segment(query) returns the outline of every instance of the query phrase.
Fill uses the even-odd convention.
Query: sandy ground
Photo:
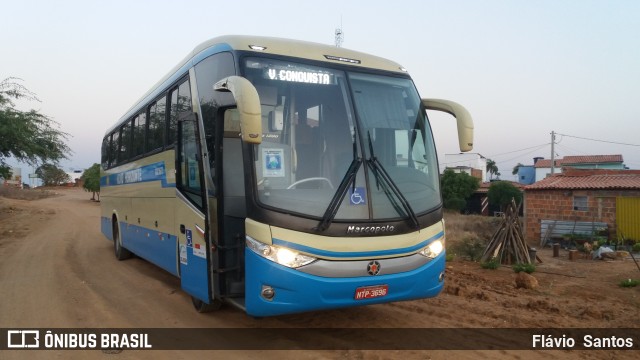
[[[640,328],[640,287],[622,288],[617,285],[623,279],[640,277],[640,273],[632,260],[596,261],[585,259],[569,262],[567,253],[562,250],[560,258],[553,258],[551,250],[545,249],[538,253],[543,262],[534,274],[540,285],[535,289],[517,289],[514,282],[515,274],[508,266],[493,270],[482,269],[477,263],[461,260],[448,262],[445,289],[441,295],[432,299],[259,319],[251,318],[239,310],[227,306],[214,313],[200,314],[193,310],[188,296],[180,290],[178,279],[151,264],[136,258],[119,263],[113,256],[111,243],[99,231],[99,203],[90,201],[91,194],[78,189],[60,189],[58,196],[31,201],[0,198],[0,328],[104,328],[209,328],[232,327],[267,328],[447,328],[545,328]],[[165,358],[180,359],[208,357],[258,359],[315,358],[338,359],[346,358],[365,359],[404,358],[408,359],[479,358],[529,359],[536,358],[638,359],[639,351],[434,351],[430,350],[378,351],[365,350],[325,351],[290,350],[286,351],[124,351],[114,354],[93,350],[89,351],[5,351],[0,357],[5,359],[42,358],[95,358],[102,359]]]

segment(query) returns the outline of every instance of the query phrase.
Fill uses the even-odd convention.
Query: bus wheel
[[[119,228],[117,224],[117,220],[118,219],[114,218],[113,225],[113,233],[114,251],[115,257],[119,260],[123,260],[131,258],[132,254],[131,252],[122,246],[122,241],[119,232]]]
[[[192,302],[196,310],[200,313],[206,313],[214,311],[220,309],[222,303],[220,300],[216,299],[212,300],[210,304],[208,304],[201,300],[197,299],[192,296]]]

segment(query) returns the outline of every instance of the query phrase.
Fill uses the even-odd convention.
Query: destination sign
[[[271,80],[290,82],[305,83],[323,85],[330,85],[335,84],[334,75],[326,72],[305,70],[267,68],[265,72],[265,77]]]

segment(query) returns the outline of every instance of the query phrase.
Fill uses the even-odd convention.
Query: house
[[[595,223],[601,224],[608,229],[610,239],[616,239],[622,235],[626,238],[640,240],[640,170],[616,170],[564,168],[563,172],[548,177],[524,188],[524,199],[525,235],[528,241],[539,241],[544,235],[542,228],[546,222],[571,222],[574,228],[583,223],[589,223],[593,227]]]
[[[580,169],[617,169],[621,170],[626,168],[624,164],[622,155],[616,154],[618,155],[596,155],[574,156],[567,156],[563,158],[555,159],[554,173],[560,173],[562,168],[570,167]],[[535,181],[539,181],[551,174],[551,159],[534,158],[535,177]]]
[[[487,159],[479,153],[461,153],[457,154],[445,154],[444,162],[440,165],[444,165],[445,169],[453,169],[456,172],[465,172],[474,177],[479,177],[481,181],[485,181],[487,174]],[[442,173],[444,169],[440,169]]]
[[[483,177],[482,179],[483,174],[482,170],[473,168],[468,166],[457,166],[455,167],[448,167],[445,169],[454,171],[456,173],[466,173],[471,176],[478,178],[482,183],[483,179]]]
[[[529,185],[535,182],[536,178],[534,177],[536,176],[535,167],[532,165],[520,165],[518,168],[518,174],[517,172],[518,179],[518,183],[522,185]]]

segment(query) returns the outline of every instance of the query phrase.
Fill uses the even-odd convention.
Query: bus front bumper
[[[425,265],[410,271],[387,275],[345,278],[334,278],[312,275],[277,264],[258,255],[249,249],[245,249],[246,282],[246,310],[249,315],[261,317],[318,310],[367,305],[390,302],[434,297],[442,290],[445,265],[445,251]],[[387,289],[385,296],[355,300],[357,290],[366,287],[380,287],[385,285]],[[274,296],[270,299],[262,295],[265,289]],[[341,262],[336,261],[336,267]]]

